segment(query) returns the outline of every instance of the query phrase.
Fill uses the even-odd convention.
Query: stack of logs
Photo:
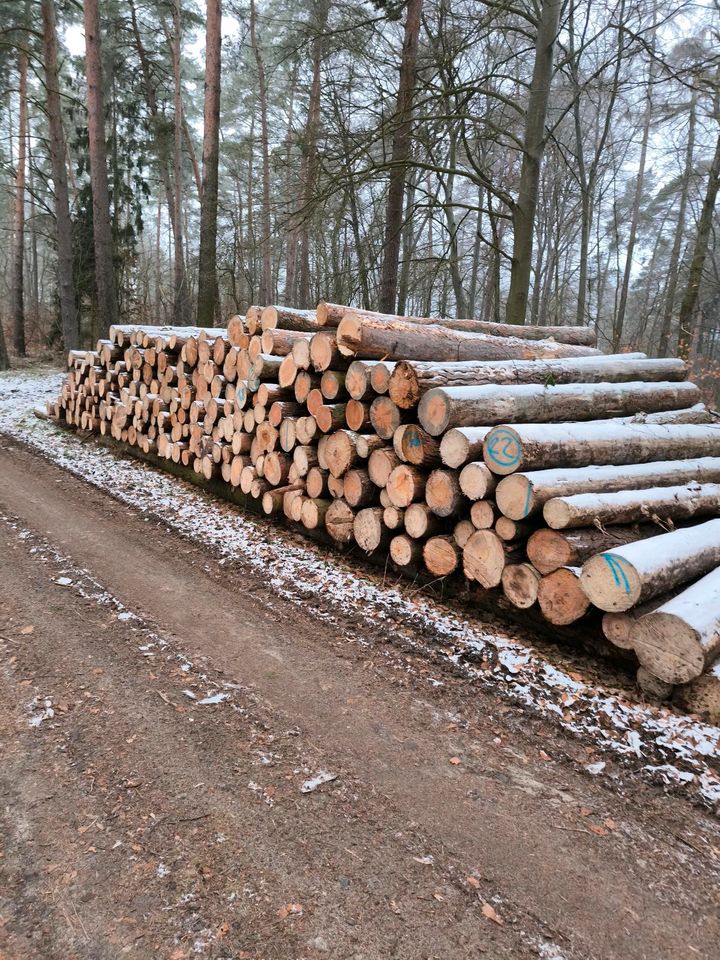
[[[425,568],[434,579],[460,575],[488,590],[499,588],[517,608],[538,608],[551,624],[568,625],[600,609],[604,634],[614,645],[636,651],[643,687],[662,694],[701,675],[720,651],[720,429],[679,359],[649,359],[643,354],[602,355],[596,348],[594,331],[583,327],[517,327],[477,321],[394,317],[322,302],[315,311],[269,306],[230,319],[227,329],[115,326],[94,352],[71,351],[68,377],[50,414],[76,427],[104,434],[192,469],[208,480],[216,477],[260,502],[266,515],[280,513],[309,529],[324,529],[334,541],[384,553],[402,570]]]

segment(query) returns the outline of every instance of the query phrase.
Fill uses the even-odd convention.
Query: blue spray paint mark
[[[531,494],[532,490],[530,482],[526,480],[527,484],[527,490],[526,499],[523,511],[523,517],[525,517],[529,514],[530,510]]]
[[[617,587],[622,587],[628,596],[630,593],[630,587],[628,579],[623,567],[621,559],[611,554],[603,554],[603,558],[610,569]]]
[[[497,465],[503,467],[511,467],[516,465],[520,461],[521,455],[521,451],[520,446],[516,438],[511,434],[502,430],[494,430],[490,436],[489,442],[486,446],[489,458]]]

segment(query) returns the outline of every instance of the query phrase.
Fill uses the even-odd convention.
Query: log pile
[[[617,646],[636,650],[644,686],[686,684],[710,668],[720,649],[720,427],[704,407],[682,361],[649,359],[644,354],[602,355],[588,327],[511,327],[477,321],[389,316],[322,302],[315,311],[275,306],[253,307],[221,329],[115,326],[95,350],[70,352],[68,378],[48,414],[80,429],[105,434],[228,485],[255,499],[266,514],[280,514],[309,530],[324,530],[337,544],[356,544],[365,552],[383,551],[401,571],[424,569],[431,578],[459,577],[487,590],[498,590],[518,609],[536,608],[553,626],[569,625],[602,610],[604,635]]]

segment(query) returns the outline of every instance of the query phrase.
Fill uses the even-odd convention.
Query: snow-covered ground
[[[191,485],[138,462],[118,457],[107,449],[81,440],[73,433],[34,416],[33,407],[56,396],[63,378],[57,370],[41,369],[0,374],[0,430],[23,441],[68,471],[212,550],[224,562],[234,561],[248,564],[261,573],[278,595],[303,606],[312,595],[323,601],[317,614],[330,620],[353,612],[360,623],[387,622],[401,643],[424,647],[432,643],[433,653],[446,658],[501,695],[555,721],[569,732],[582,736],[600,748],[630,762],[649,779],[671,785],[682,784],[713,809],[720,809],[720,781],[711,766],[720,756],[720,729],[660,708],[634,703],[613,691],[592,684],[555,665],[509,631],[483,629],[482,621],[470,619],[413,589],[408,583],[388,585],[382,574],[364,573],[326,549],[208,497]],[[601,772],[603,764],[590,764],[589,773]],[[485,661],[488,669],[475,668],[467,656],[474,662]]]

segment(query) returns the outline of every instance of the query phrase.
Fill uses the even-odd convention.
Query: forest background
[[[720,4],[617,0],[488,0],[410,0],[406,3],[310,0],[174,0],[3,0],[0,39],[0,367],[31,350],[92,344],[114,320],[215,326],[254,303],[312,307],[321,299],[402,314],[507,320],[512,323],[597,325],[601,348],[691,357],[697,374],[712,383],[720,356],[720,266],[716,204],[720,174]]]

